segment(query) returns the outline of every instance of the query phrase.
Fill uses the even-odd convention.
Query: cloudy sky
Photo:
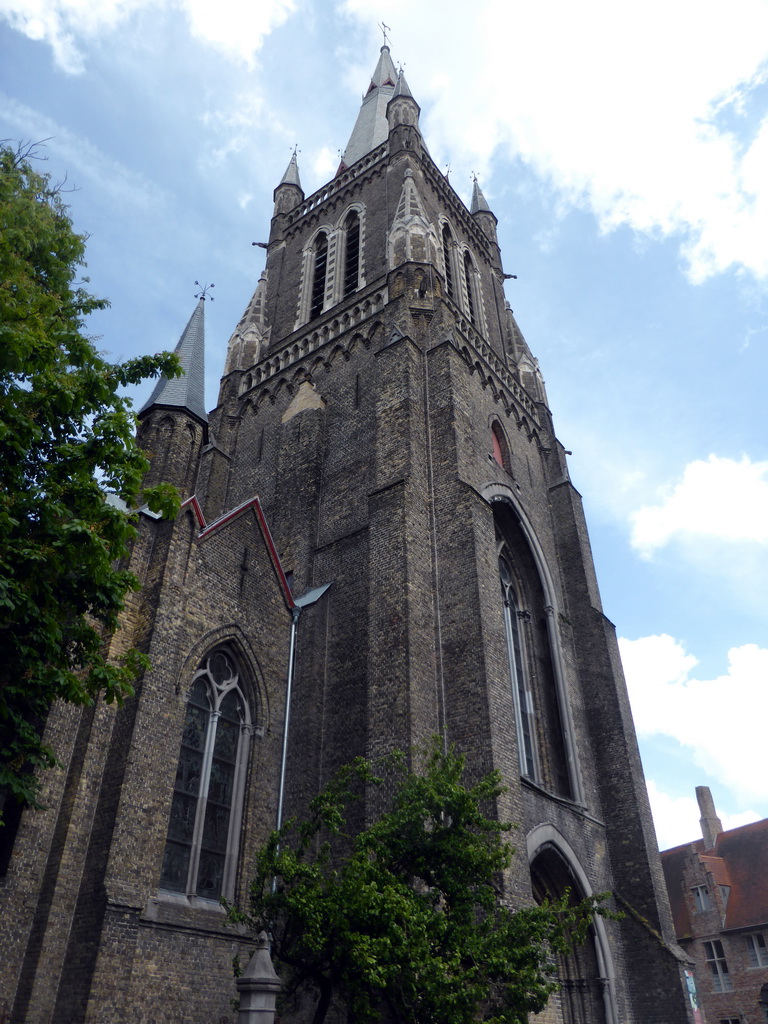
[[[560,439],[572,452],[571,475],[584,497],[606,614],[617,624],[662,848],[699,836],[694,786],[710,785],[726,828],[768,815],[765,739],[768,708],[768,453],[765,392],[768,375],[768,4],[763,0],[731,0],[726,18],[714,0],[647,0],[643,5],[604,0],[473,0],[172,0],[0,0],[0,138],[46,142],[47,170],[67,185],[76,227],[87,232],[90,287],[113,302],[90,326],[114,359],[174,345],[194,305],[194,280],[216,282],[208,317],[208,405],[213,406],[227,339],[251,294],[265,255],[250,243],[267,239],[273,191],[296,144],[306,194],[332,177],[378,55],[381,19],[391,26],[391,48],[422,108],[422,127],[432,155],[467,201],[474,171],[497,217],[511,305],[543,369]]]

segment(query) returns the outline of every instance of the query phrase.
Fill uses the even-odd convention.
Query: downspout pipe
[[[297,632],[299,620],[303,609],[312,605],[321,599],[332,584],[328,583],[319,587],[313,588],[301,597],[295,599],[291,611],[292,615],[285,705],[280,774],[276,823],[276,831],[282,828],[285,789],[285,785],[292,692],[295,669]]]

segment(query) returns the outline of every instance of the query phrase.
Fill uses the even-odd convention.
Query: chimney
[[[697,786],[696,795],[701,815],[700,822],[705,851],[714,848],[717,835],[723,832],[722,824],[717,814],[710,789],[706,786]]]

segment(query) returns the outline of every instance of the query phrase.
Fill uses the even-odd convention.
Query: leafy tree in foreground
[[[105,501],[105,491],[112,491],[134,508],[149,463],[135,442],[135,416],[119,389],[149,376],[179,373],[176,356],[163,354],[114,365],[105,360],[82,333],[85,315],[108,304],[91,296],[75,278],[84,261],[85,238],[75,232],[57,187],[31,167],[29,153],[0,145],[0,814],[6,797],[35,804],[36,778],[30,769],[54,765],[56,753],[44,744],[40,733],[50,705],[57,698],[86,705],[102,692],[108,700],[119,700],[131,692],[131,681],[146,662],[142,654],[130,650],[119,665],[106,661],[103,633],[114,629],[126,594],[138,581],[120,565],[136,532],[133,517]],[[172,488],[163,486],[141,497],[158,511],[173,515],[179,501]]]
[[[419,773],[408,769],[401,754],[386,761],[387,789],[393,792],[390,809],[359,835],[347,835],[345,810],[356,789],[381,783],[370,762],[360,759],[344,769],[312,802],[306,821],[289,823],[259,852],[247,913],[232,912],[233,918],[272,933],[274,954],[289,992],[309,990],[318,996],[313,1024],[322,1022],[333,999],[344,1002],[356,1022],[379,1019],[418,1024],[467,1024],[478,1020],[519,1024],[544,1007],[557,985],[553,979],[554,957],[582,941],[601,897],[577,903],[567,894],[560,900],[515,910],[505,906],[500,893],[501,875],[514,852],[505,838],[512,826],[487,818],[481,807],[491,805],[503,790],[494,771],[473,786],[463,783],[464,758],[434,746]]]

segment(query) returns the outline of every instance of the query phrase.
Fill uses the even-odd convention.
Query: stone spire
[[[490,208],[479,185],[477,178],[475,178],[474,182],[470,213],[474,214],[480,212],[491,212]]]
[[[368,89],[363,99],[360,111],[341,162],[340,169],[348,167],[382,143],[387,139],[389,131],[387,116],[387,105],[394,95],[398,78],[398,74],[391,58],[389,48],[386,44],[381,47],[379,59]]]
[[[150,397],[139,413],[140,417],[156,406],[184,409],[201,422],[205,424],[208,420],[205,404],[204,389],[204,299],[202,295],[175,349],[183,371],[181,376],[169,379],[163,375],[158,381]]]
[[[296,150],[295,149],[284,174],[273,194],[275,205],[274,211],[275,215],[290,212],[304,200],[304,194],[300,180]]]
[[[285,172],[281,180],[280,185],[284,185],[288,184],[297,186],[303,192],[300,180],[297,158],[297,153],[295,149]]]

